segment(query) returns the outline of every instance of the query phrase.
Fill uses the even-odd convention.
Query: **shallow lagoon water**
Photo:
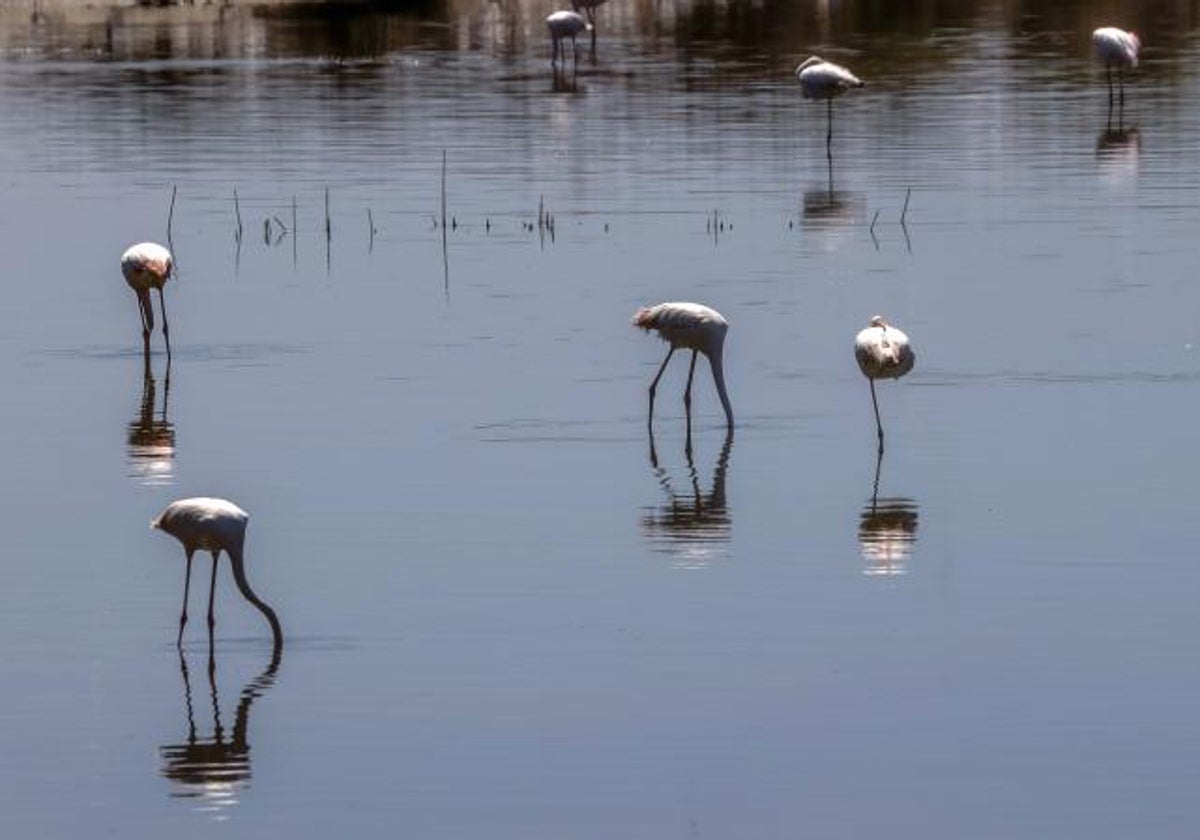
[[[776,26],[763,13],[705,4],[627,5],[602,8],[598,61],[556,92],[539,23],[550,6],[434,8],[411,14],[240,16],[225,25],[138,22],[105,30],[63,24],[6,35],[0,94],[8,128],[0,153],[8,298],[0,316],[6,584],[0,597],[3,835],[67,837],[99,833],[264,836],[737,836],[1191,836],[1195,821],[1197,571],[1192,430],[1200,384],[1195,269],[1200,154],[1194,16],[1128,17],[1147,49],[1115,127],[1086,40],[1100,14],[1079,3],[1012,11],[988,3],[880,20],[853,4],[828,17],[815,4]],[[212,675],[197,595],[182,668],[174,646],[183,552],[147,523],[172,497],[224,494],[251,511],[248,574],[280,614],[288,641],[274,668],[267,630],[222,574]],[[681,359],[662,382],[651,462],[644,392],[666,348],[628,326],[637,305],[671,299],[707,301],[731,320],[726,369],[739,426],[728,442],[707,371],[699,371],[693,457],[684,452]],[[180,275],[167,294],[175,350],[168,391],[162,354],[144,382],[136,308],[116,265],[127,243],[164,238],[173,185],[177,190],[171,233]],[[916,371],[879,389],[889,446],[878,470],[869,394],[850,353],[853,334],[878,312],[909,331],[918,352]],[[824,153],[824,108],[800,101],[790,69],[815,50],[855,67],[871,86],[836,103],[832,184]],[[451,231],[438,228],[443,150]],[[555,217],[553,237],[537,230],[539,204]],[[235,242],[234,189],[244,224]]]

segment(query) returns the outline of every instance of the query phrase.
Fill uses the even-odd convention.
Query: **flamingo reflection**
[[[168,406],[170,387],[170,367],[168,366],[164,381],[161,413],[156,413],[157,383],[151,370],[148,355],[144,369],[141,398],[137,416],[127,426],[127,447],[130,475],[144,485],[157,486],[170,484],[173,477],[172,471],[175,452],[175,430],[173,424],[168,418]]]
[[[282,646],[275,646],[270,662],[263,672],[246,684],[240,695],[231,730],[227,732],[222,723],[220,703],[216,681],[216,666],[213,647],[210,643],[207,670],[210,703],[213,721],[212,736],[203,738],[198,734],[188,665],[182,649],[179,654],[188,727],[187,739],[183,743],[162,745],[159,750],[164,763],[159,773],[171,783],[171,797],[197,800],[201,809],[213,812],[218,817],[228,808],[238,803],[240,791],[248,787],[251,776],[251,762],[248,729],[250,710],[255,700],[267,691],[274,683],[281,660]]]
[[[860,553],[867,564],[862,573],[871,576],[893,576],[905,574],[915,541],[918,522],[918,506],[914,500],[904,497],[879,497],[879,486],[883,453],[880,449],[877,455],[872,497],[861,513],[858,534]]]
[[[653,434],[651,430],[649,456],[652,469],[666,493],[667,500],[642,517],[641,526],[643,533],[655,549],[673,555],[675,564],[682,568],[700,568],[726,556],[732,526],[726,498],[726,478],[733,441],[732,429],[728,429],[713,470],[710,489],[706,492],[702,489],[694,458],[690,433],[685,450],[688,473],[686,489],[681,493],[676,490],[666,469],[660,465]]]
[[[1096,156],[1103,171],[1113,176],[1115,181],[1137,172],[1141,148],[1141,137],[1138,128],[1134,126],[1126,127],[1120,124],[1114,129],[1110,118],[1109,123],[1099,135],[1096,144]]]

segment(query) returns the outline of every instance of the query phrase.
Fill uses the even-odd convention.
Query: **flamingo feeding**
[[[129,247],[123,254],[121,260],[121,269],[127,283],[137,297],[143,328],[144,354],[148,358],[151,332],[154,326],[154,318],[150,290],[158,289],[163,321],[163,331],[169,361],[171,353],[169,338],[169,329],[165,308],[163,289],[173,270],[173,257],[168,249],[156,243],[144,242]]]
[[[185,588],[177,644],[181,646],[182,636],[186,622],[192,558],[195,550],[208,550],[213,559],[208,611],[208,624],[210,640],[215,626],[214,597],[219,554],[223,551],[228,555],[236,584],[243,597],[264,614],[272,630],[275,648],[281,647],[283,641],[280,624],[274,611],[256,595],[249,585],[244,570],[243,550],[248,514],[233,503],[223,499],[202,497],[178,500],[170,504],[151,524],[151,528],[163,530],[183,543],[186,558]]]
[[[883,451],[884,434],[879,414],[874,383],[876,379],[897,379],[906,374],[914,367],[915,355],[910,346],[908,336],[902,331],[888,324],[882,316],[877,315],[871,318],[869,326],[858,333],[855,342],[855,356],[860,369],[869,380],[879,440],[879,453]]]
[[[668,353],[649,388],[649,410],[648,425],[652,428],[655,393],[659,381],[674,352],[680,348],[691,350],[692,354],[684,400],[688,423],[690,429],[691,391],[697,354],[702,353],[708,358],[716,388],[726,416],[728,429],[734,426],[733,413],[726,389],[723,372],[723,347],[728,327],[726,319],[714,309],[697,303],[683,302],[666,302],[651,307],[638,309],[632,320],[633,325],[647,331],[654,330],[670,345]]]
[[[579,33],[593,28],[578,12],[564,10],[552,13],[546,19],[547,27],[552,40],[552,66],[556,62],[563,49],[560,42],[565,38],[569,38],[572,43],[573,57],[577,64],[577,49],[576,38]]]
[[[831,158],[832,124],[832,104],[834,99],[849,89],[865,87],[865,83],[846,68],[826,61],[816,56],[811,56],[796,68],[796,74],[801,86],[802,96],[807,99],[827,100],[827,157]]]
[[[1120,105],[1124,105],[1124,71],[1138,67],[1138,56],[1141,45],[1138,36],[1133,32],[1127,32],[1116,27],[1102,27],[1095,30],[1092,35],[1093,46],[1097,60],[1105,66],[1109,92],[1109,106],[1111,110],[1113,99],[1112,69],[1116,66],[1120,91]]]

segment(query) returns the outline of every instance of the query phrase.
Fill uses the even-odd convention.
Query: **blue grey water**
[[[6,542],[0,617],[0,836],[521,837],[1193,837],[1200,818],[1196,415],[1200,402],[1200,19],[1193,5],[973,2],[886,12],[869,3],[758,5],[612,0],[599,11],[598,55],[554,81],[540,22],[550,3],[428,5],[414,12],[255,13],[140,9],[99,21],[7,19],[0,55],[0,230],[6,255],[0,325],[0,523]],[[274,664],[266,626],[221,573],[212,674],[203,620],[208,558],[198,559],[183,665],[174,645],[184,566],[179,545],[147,524],[171,498],[224,495],[249,510],[248,575],[281,616],[288,642]],[[685,454],[681,358],[664,376],[650,462],[645,392],[666,347],[628,325],[636,306],[671,299],[705,301],[729,317],[726,370],[739,423],[730,441],[706,368],[698,369],[693,458]],[[117,262],[128,243],[165,238],[174,187],[170,236],[180,271],[166,292],[174,350],[169,382],[157,332],[151,382],[143,380],[138,314]],[[853,334],[878,312],[910,333],[918,355],[914,373],[878,389],[888,444],[878,472],[870,395],[851,355]],[[1109,21],[1140,30],[1146,47],[1123,112],[1112,115],[1087,34]],[[800,99],[792,69],[812,51],[852,66],[870,85],[836,102],[832,174],[826,164],[824,107]],[[439,229],[443,149],[450,231]]]

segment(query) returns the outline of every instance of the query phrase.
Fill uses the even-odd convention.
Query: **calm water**
[[[229,14],[218,24],[171,9],[128,12],[109,23],[9,18],[0,46],[0,215],[7,293],[0,317],[5,585],[0,592],[0,833],[6,837],[173,836],[307,837],[665,838],[1194,837],[1200,770],[1195,419],[1200,399],[1200,287],[1194,281],[1200,218],[1200,18],[1196,4],[956,4],[886,17],[855,4],[793,9],[613,0],[601,10],[597,61],[554,81],[540,22],[550,4],[484,4],[383,15]],[[273,663],[266,626],[221,573],[212,671],[201,617],[208,564],[199,561],[184,661],[173,645],[184,571],[179,546],[146,525],[169,499],[226,495],[250,510],[249,577],[281,614],[288,644]],[[693,458],[685,456],[681,359],[664,377],[651,462],[644,392],[666,348],[628,326],[638,304],[674,299],[707,301],[731,320],[726,366],[739,427],[728,441],[707,370],[699,370]],[[143,380],[136,308],[116,265],[127,243],[166,238],[172,187],[179,279],[167,291],[176,358]],[[873,313],[888,314],[917,344],[917,370],[879,389],[889,447],[877,469],[869,394],[849,346]],[[1109,119],[1101,72],[1090,63],[1088,32],[1110,20],[1141,31],[1146,48],[1123,114]],[[871,85],[837,102],[832,180],[824,155],[824,107],[801,101],[791,68],[816,50],[853,66]],[[443,149],[452,231],[438,229]],[[555,223],[539,232],[539,203]]]

